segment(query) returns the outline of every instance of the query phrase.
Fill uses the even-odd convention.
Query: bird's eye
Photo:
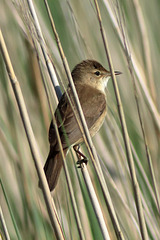
[[[95,75],[99,76],[101,74],[99,73],[101,72],[97,71],[96,70]]]

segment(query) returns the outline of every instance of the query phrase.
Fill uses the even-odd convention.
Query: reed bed
[[[77,0],[55,1],[33,1],[29,0],[17,1],[2,0],[0,11],[1,15],[0,22],[1,29],[0,40],[1,53],[0,58],[0,110],[0,179],[1,183],[0,206],[0,238],[5,239],[100,239],[126,239],[133,240],[160,239],[160,205],[159,196],[160,188],[159,165],[160,148],[159,144],[160,128],[160,117],[159,110],[160,106],[159,55],[159,15],[160,7],[157,1],[148,2],[135,0],[130,1],[96,1]],[[69,82],[74,93],[74,101],[77,108],[75,115],[84,139],[81,149],[89,160],[87,165],[83,164],[81,170],[76,167],[77,158],[72,148],[65,161],[58,131],[57,134],[64,162],[64,169],[61,174],[56,189],[50,194],[43,171],[43,166],[47,157],[49,147],[48,140],[48,129],[52,118],[55,123],[54,114],[58,101],[66,88]],[[105,121],[100,131],[91,139],[71,76],[71,71],[75,65],[84,59],[95,59],[112,72],[112,78],[109,83],[106,92],[108,109]],[[124,73],[116,80],[114,74],[115,69]],[[42,182],[42,191],[38,186],[38,181]]]

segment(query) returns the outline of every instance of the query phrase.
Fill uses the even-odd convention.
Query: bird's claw
[[[81,168],[81,166],[84,162],[87,166],[88,160],[87,158],[82,158],[84,159],[81,159],[76,162],[77,166],[77,168]]]
[[[74,149],[77,155],[78,161],[76,162],[77,166],[77,168],[81,168],[83,163],[85,163],[87,165],[88,160],[86,156],[81,152],[79,151],[80,145],[76,145],[75,144]]]

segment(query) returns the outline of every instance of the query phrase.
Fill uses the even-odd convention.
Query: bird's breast
[[[77,91],[82,108],[91,136],[94,136],[100,128],[104,121],[106,113],[106,96],[103,92],[98,89],[94,88],[96,87],[87,86],[87,84],[84,88],[84,86],[81,87],[80,85],[77,89]]]

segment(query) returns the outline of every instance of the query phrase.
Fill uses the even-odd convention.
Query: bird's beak
[[[115,75],[119,75],[123,73],[119,71],[114,71]],[[108,75],[111,76],[111,72],[108,72]]]
[[[115,75],[119,75],[123,73],[119,71],[114,71]]]

